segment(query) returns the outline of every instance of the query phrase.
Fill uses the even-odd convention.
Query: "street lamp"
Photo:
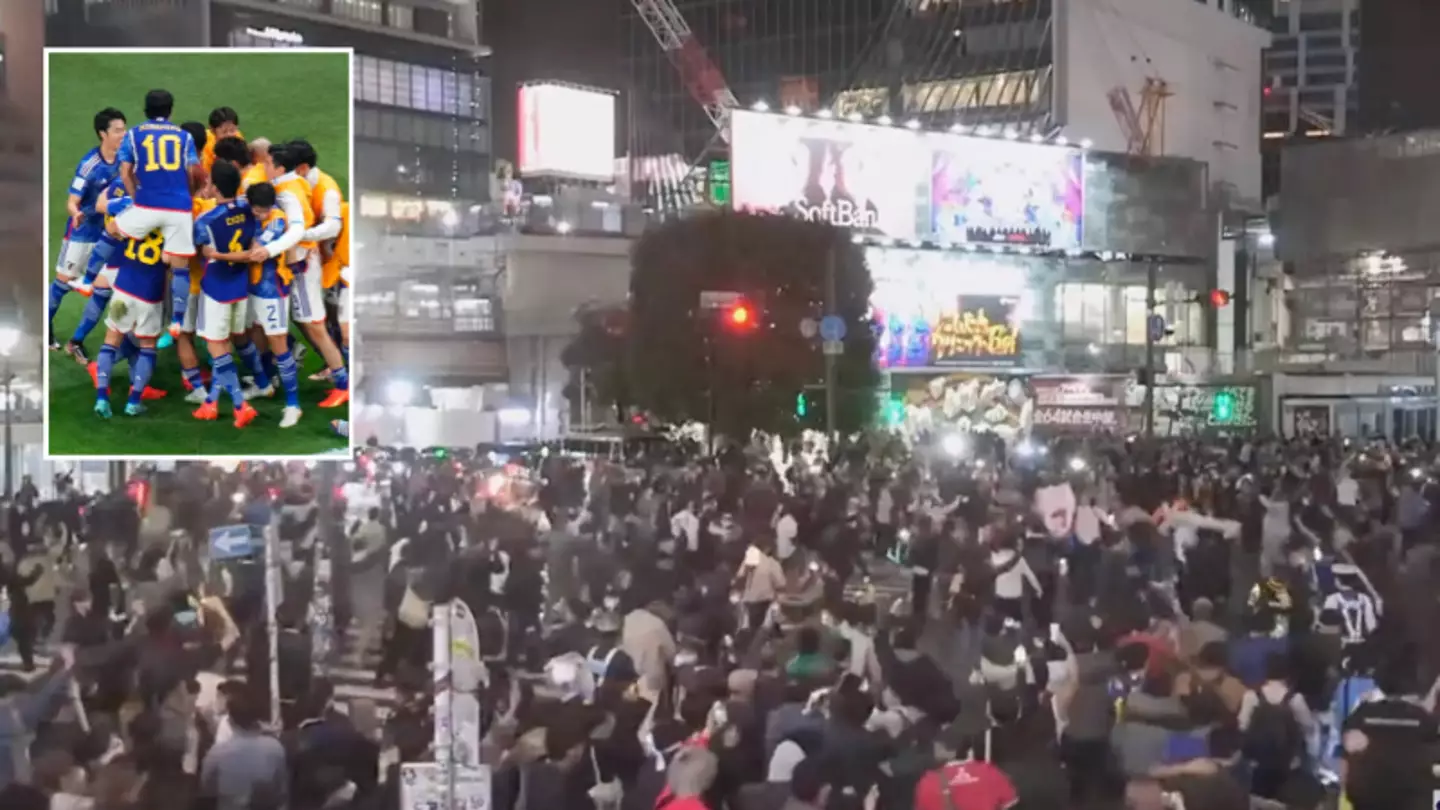
[[[7,502],[13,495],[13,435],[12,430],[13,412],[13,377],[11,365],[11,357],[21,338],[21,331],[13,326],[0,326],[0,386],[3,386],[3,404],[4,408],[3,427],[4,465],[3,470],[3,496]]]

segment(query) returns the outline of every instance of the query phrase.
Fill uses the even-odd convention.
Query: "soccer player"
[[[213,109],[208,118],[208,128],[205,132],[201,157],[201,163],[208,177],[217,156],[214,150],[219,140],[236,136],[243,141],[244,137],[240,130],[238,113],[232,108],[222,106]]]
[[[196,257],[191,256],[184,268],[175,268],[172,273],[170,283],[171,320],[167,333],[161,337],[157,347],[163,350],[170,347],[182,336],[192,290],[198,292],[198,279],[192,279],[192,270],[198,263]],[[181,125],[181,129],[188,133],[196,143],[202,142],[208,135],[208,130],[201,122],[190,121]],[[197,196],[192,196],[191,214],[193,218],[209,208],[201,208],[193,201],[198,198],[199,190],[194,190]],[[209,172],[207,167],[205,174],[208,178]]]
[[[348,374],[344,357],[325,328],[324,283],[320,245],[336,238],[341,230],[341,208],[343,197],[337,183],[318,168],[318,156],[312,145],[303,140],[294,140],[284,145],[273,159],[286,173],[275,181],[277,191],[304,192],[306,197],[302,210],[311,212],[299,242],[305,252],[302,263],[295,263],[296,282],[292,297],[294,316],[312,345],[323,356],[335,387],[320,404],[320,408],[334,408],[349,402]]]
[[[153,233],[159,232],[163,245],[163,257],[176,272],[188,270],[189,258],[195,255],[190,167],[199,164],[195,140],[191,134],[169,120],[174,104],[173,96],[166,90],[152,90],[145,96],[145,113],[147,120],[127,132],[119,147],[120,176],[134,203],[114,221],[120,233],[132,240],[145,240]]]
[[[51,349],[61,348],[53,336],[53,321],[66,293],[86,272],[91,254],[104,231],[103,218],[94,210],[97,199],[104,195],[120,168],[118,158],[127,125],[125,116],[118,109],[106,108],[95,114],[92,124],[99,144],[86,153],[77,166],[67,197],[67,234],[60,251],[48,297],[48,316]],[[82,345],[72,342],[64,347],[70,355],[83,364],[88,362]]]
[[[201,285],[200,312],[195,321],[197,335],[205,340],[212,360],[212,387],[209,398],[194,413],[195,418],[208,421],[218,418],[218,398],[222,391],[229,394],[234,408],[234,423],[237,428],[244,428],[259,414],[246,402],[232,355],[232,336],[242,336],[248,327],[249,255],[258,230],[257,219],[249,204],[238,199],[240,174],[235,165],[219,160],[212,169],[211,180],[217,198],[215,207],[203,215],[195,224],[194,241],[206,260]]]
[[[118,268],[101,257],[118,258],[125,248],[125,240],[118,237],[112,219],[131,203],[124,193],[123,185],[117,177],[112,183],[109,192],[97,200],[96,212],[104,217],[105,225],[101,238],[92,254],[86,276],[93,288],[80,322],[72,339],[81,343],[103,316],[114,291],[113,287]],[[127,334],[122,338],[115,361],[123,360],[129,363],[133,372],[139,359],[140,347],[133,335]],[[147,385],[142,392],[142,401],[164,398],[166,392]],[[98,360],[93,360],[86,366],[93,383],[98,390]]]
[[[105,342],[98,355],[95,379],[97,393],[94,412],[105,419],[112,416],[109,387],[111,373],[125,335],[132,335],[139,347],[139,353],[131,368],[131,389],[124,413],[133,417],[145,412],[142,399],[155,365],[157,340],[163,330],[163,314],[166,277],[163,250],[165,236],[155,232],[141,240],[128,239],[122,252],[116,260],[117,270],[113,284],[115,291],[109,309]],[[133,209],[133,205],[119,216]]]
[[[80,320],[66,347],[79,346],[83,355],[83,343],[103,317],[113,292],[112,286],[113,272],[102,276],[102,271],[108,266],[118,250],[123,250],[125,240],[112,233],[114,213],[111,208],[116,212],[122,211],[127,205],[123,184],[117,178],[112,180],[109,188],[96,200],[95,209],[97,218],[102,221],[100,236],[90,254],[83,280],[71,285],[83,296],[88,298]]]
[[[205,259],[197,255],[191,259],[189,269],[189,285],[180,332],[174,342],[181,365],[183,384],[187,391],[186,402],[202,405],[208,398],[210,377],[202,368],[195,346],[196,322],[200,312],[201,283],[203,278]],[[197,193],[193,200],[192,213],[197,220],[216,206],[213,185],[209,185]]]
[[[249,305],[254,325],[262,331],[269,349],[273,356],[286,403],[280,423],[281,429],[297,425],[302,415],[298,391],[299,369],[298,359],[289,349],[289,305],[287,300],[294,277],[283,256],[277,256],[254,265],[250,274]],[[247,196],[254,214],[262,224],[257,241],[261,246],[282,238],[288,227],[283,213],[276,205],[276,191],[270,183],[257,183],[250,188]],[[247,341],[240,351],[253,375],[253,387],[245,392],[249,398],[273,396],[275,389],[254,341]]]

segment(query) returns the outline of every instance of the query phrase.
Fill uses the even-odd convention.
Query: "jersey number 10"
[[[159,265],[162,256],[163,234],[156,233],[149,236],[142,241],[130,240],[127,244],[125,255],[128,258],[138,262],[143,265]]]
[[[169,171],[180,170],[182,162],[182,142],[180,136],[176,134],[167,134],[157,135],[152,133],[144,137],[141,143],[146,155],[145,171],[165,170]]]

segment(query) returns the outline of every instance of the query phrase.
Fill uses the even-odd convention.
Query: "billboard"
[[[925,203],[924,181],[929,161],[914,133],[906,130],[821,119],[736,110],[731,120],[732,198],[736,210],[763,213],[782,213],[835,225],[872,235],[905,240],[917,238]]]
[[[953,243],[1004,243],[1055,249],[1077,249],[1082,241],[1084,153],[1076,149],[995,139],[939,136],[933,138],[931,189],[931,232],[936,240]]]
[[[616,118],[614,94],[606,92],[550,83],[520,85],[518,98],[519,172],[527,176],[540,175],[589,180],[610,181],[615,176],[615,140]]]
[[[912,249],[868,247],[865,254],[874,284],[871,300],[871,317],[877,331],[876,364],[881,369],[926,369],[963,366],[1008,366],[1020,363],[1019,337],[1022,324],[1033,317],[1033,297],[1028,288],[1029,272],[1016,257],[967,253],[948,253]]]
[[[1124,404],[1125,377],[1094,375],[1078,375],[1061,377],[1038,377],[1030,379],[1035,405],[1032,417],[1033,428],[1061,432],[1121,431],[1126,427]]]

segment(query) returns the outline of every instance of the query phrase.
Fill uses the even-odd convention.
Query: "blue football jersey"
[[[95,209],[96,202],[118,176],[119,160],[106,161],[97,146],[86,153],[77,166],[69,188],[69,194],[79,197],[79,208],[83,215],[82,221],[69,231],[68,237],[71,241],[81,243],[95,243],[103,233],[103,219]]]
[[[158,304],[164,300],[166,292],[167,268],[163,257],[164,236],[157,232],[142,240],[126,239],[123,250],[119,251],[114,261],[117,271],[114,287],[140,300]]]
[[[195,223],[194,239],[197,250],[207,245],[222,253],[242,252],[251,249],[257,231],[257,219],[245,201],[232,201],[220,204],[202,215]],[[247,299],[248,294],[250,263],[207,260],[200,288],[211,300],[223,303],[231,303]]]
[[[104,194],[109,200],[97,243],[110,246],[114,248],[123,248],[125,238],[111,235],[104,226],[129,208],[133,201],[127,195],[124,185],[117,176],[112,182]]]
[[[293,276],[286,265],[283,256],[271,258],[258,265],[259,270],[258,275],[252,276],[250,294],[269,299],[281,299],[288,295],[293,280]],[[287,220],[277,207],[271,210],[270,216],[261,228],[257,241],[258,246],[268,245],[282,237],[287,229]]]
[[[199,163],[197,148],[190,134],[177,125],[163,119],[151,119],[126,132],[118,154],[118,162],[133,164],[136,177],[136,205],[141,207],[188,212],[192,211],[192,196],[190,192],[189,167]]]

